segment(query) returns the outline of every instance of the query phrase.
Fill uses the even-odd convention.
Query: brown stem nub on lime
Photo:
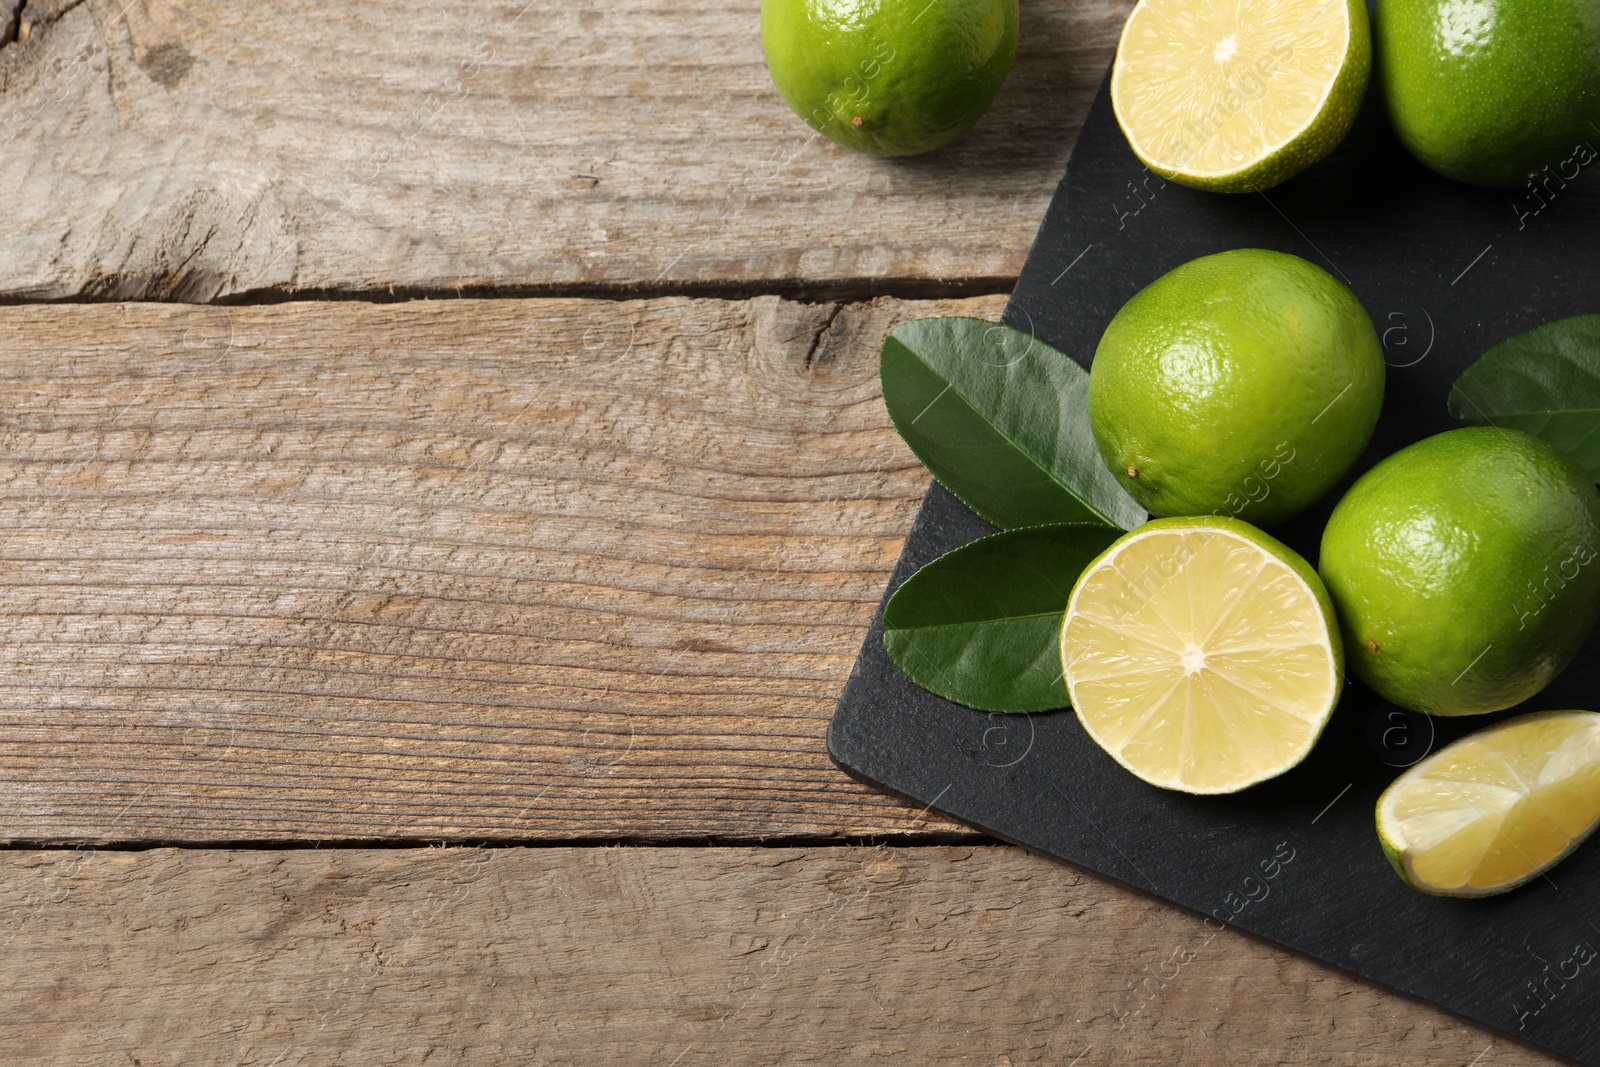
[[[995,98],[1013,62],[1018,34],[1018,0],[762,0],[761,38],[773,82],[786,102],[809,125],[841,145],[879,156],[904,156],[925,153],[950,144],[976,122]]]

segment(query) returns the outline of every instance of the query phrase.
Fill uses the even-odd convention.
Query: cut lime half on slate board
[[[1592,902],[1600,897],[1600,847],[1591,841],[1545,878],[1499,898],[1471,901],[1427,897],[1405,886],[1389,866],[1374,832],[1374,803],[1404,767],[1470,731],[1523,711],[1593,706],[1600,689],[1600,641],[1593,638],[1574,666],[1528,704],[1499,716],[1432,720],[1386,705],[1352,678],[1322,740],[1306,762],[1279,778],[1228,797],[1187,796],[1150,787],[1122,769],[1090,740],[1071,711],[1011,717],[964,708],[916,687],[890,663],[875,620],[832,720],[828,747],[840,767],[859,779],[1009,840],[1118,881],[1587,1064],[1600,1065],[1600,972],[1562,980],[1555,969],[1600,940]],[[1322,524],[1348,483],[1386,454],[1455,425],[1446,407],[1451,383],[1493,344],[1548,321],[1600,309],[1600,169],[1584,173],[1545,201],[1451,183],[1416,164],[1392,136],[1372,93],[1347,140],[1326,160],[1264,195],[1223,196],[1190,190],[1153,176],[1133,155],[1115,122],[1103,85],[1003,318],[1087,364],[1105,325],[1128,298],[1168,270],[1195,257],[1238,247],[1270,248],[1303,256],[1347,283],[1372,315],[1389,363],[1385,406],[1371,445],[1344,482],[1302,517],[1271,532],[1314,562]],[[995,530],[934,484],[912,529],[889,591],[931,559]],[[1116,1026],[1100,1005],[1085,1005],[1083,1044],[1093,1042],[1093,1025]],[[1060,945],[1062,969],[1089,948]]]

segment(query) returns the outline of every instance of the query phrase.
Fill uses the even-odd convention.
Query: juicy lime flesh
[[[1174,520],[1151,522],[1120,539],[1080,577],[1069,602],[1062,631],[1062,661],[1074,707],[1088,734],[1122,765],[1151,784],[1196,793],[1232,792],[1276,775],[1299,763],[1314,745],[1337,699],[1342,675],[1330,610],[1314,573],[1288,549],[1245,524],[1226,519]]]
[[[1535,175],[1558,182],[1575,177],[1579,167],[1592,160],[1600,132],[1591,123],[1600,124],[1600,8],[1590,0],[1497,0],[1464,4],[1461,0],[1408,0],[1377,4],[1375,59],[1393,125],[1401,140],[1420,161],[1445,176],[1478,185],[1516,188]]]
[[[1571,662],[1600,615],[1600,492],[1571,460],[1547,445],[1517,431],[1484,427],[1451,430],[1396,452],[1359,479],[1335,508],[1323,534],[1319,568],[1338,611],[1352,671],[1388,701],[1414,710],[1447,716],[1503,710],[1534,696]]]
[[[1379,834],[1406,879],[1426,891],[1448,895],[1485,895],[1515,887],[1545,871],[1585,838],[1600,819],[1600,716],[1590,712],[1553,712],[1514,719],[1463,739],[1410,769],[1387,790],[1378,805]]]
[[[924,153],[949,144],[976,122],[996,96],[1014,58],[1018,32],[1018,0],[777,0],[763,0],[760,19],[763,45],[773,82],[789,106],[812,127],[839,144],[873,154],[894,156]]]
[[[1156,173],[1200,188],[1236,192],[1269,188],[1326,155],[1346,134],[1359,107],[1370,69],[1370,39],[1364,3],[1354,0],[1140,0],[1125,24],[1112,74],[1112,98],[1117,117],[1136,154]]]
[[[1270,526],[1298,514],[1330,490],[1367,446],[1382,405],[1385,369],[1380,342],[1366,310],[1343,284],[1315,265],[1292,255],[1262,249],[1240,249],[1192,260],[1151,283],[1120,310],[1103,335],[1091,364],[1089,406],[1094,434],[1104,460],[1125,490],[1155,516],[1218,514]]]

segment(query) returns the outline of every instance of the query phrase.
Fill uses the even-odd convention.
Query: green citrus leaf
[[[886,338],[880,358],[885,405],[898,432],[935,478],[982,517],[1005,529],[1066,522],[1096,522],[1131,530],[1146,514],[1107,470],[1093,438],[1087,407],[1088,375],[1075,361],[1026,333],[981,319],[952,317],[917,320],[898,327]]]
[[[1593,478],[1600,480],[1600,315],[1584,315],[1551,322],[1501,342],[1468,367],[1456,381],[1449,395],[1448,410],[1454,418],[1476,424],[1521,430],[1569,454]]]
[[[1116,540],[1122,531],[1102,524],[1067,524],[1009,531],[983,538],[933,560],[901,585],[884,610],[885,646],[891,659],[913,682],[947,699],[984,711],[1031,712],[1069,707],[1070,701],[1062,673],[1058,641],[1061,622],[1071,591],[1082,570]]]

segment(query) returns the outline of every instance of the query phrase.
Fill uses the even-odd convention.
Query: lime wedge
[[[1070,596],[1061,633],[1062,662],[1072,703],[1087,733],[1122,766],[1152,785],[1199,794],[1232,793],[1292,769],[1310,752],[1336,705],[1342,684],[1342,651],[1330,601],[1315,571],[1290,549],[1246,523],[1220,516],[1153,520],[1119,539],[1083,572]]]
[[[1532,880],[1562,860],[1593,831],[1600,818],[1600,714],[1586,711],[1551,711],[1518,717],[1469,735],[1408,769],[1381,795],[1376,808],[1377,833],[1386,854],[1405,882],[1425,893],[1474,898],[1504,892]]]
[[[1111,92],[1115,114],[1135,153],[1154,173],[1192,187],[1223,192],[1256,192],[1280,183],[1327,155],[1348,132],[1364,95],[1372,60],[1366,6],[1357,0],[1140,0],[1125,23],[1112,73]]]

